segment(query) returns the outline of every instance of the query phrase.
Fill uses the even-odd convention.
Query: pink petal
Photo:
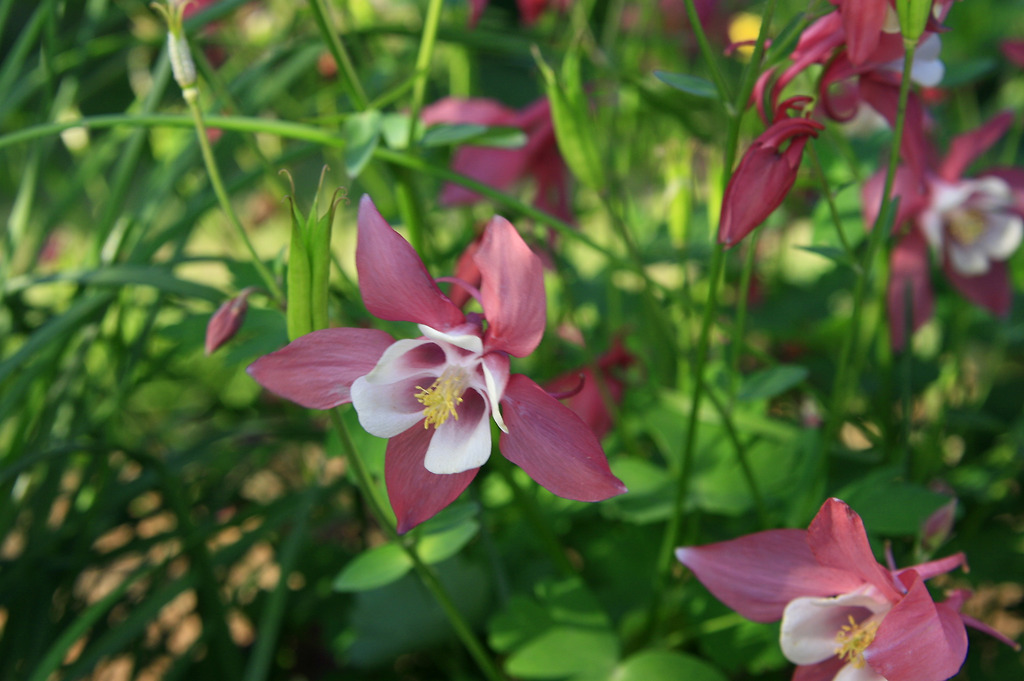
[[[507,190],[526,176],[530,161],[529,151],[524,147],[516,149],[508,149],[472,146],[465,146],[458,149],[453,156],[450,169],[496,189]],[[479,194],[460,185],[449,183],[443,189],[441,199],[442,205],[458,205],[476,202],[481,198]]]
[[[907,291],[908,287],[912,317],[909,325],[909,329],[912,334],[933,316],[933,295],[931,287],[928,248],[923,238],[918,231],[914,230],[898,242],[890,256],[890,277],[887,293],[887,303],[891,344],[894,349],[901,350],[907,342],[906,333],[908,326],[906,305],[908,298]]]
[[[855,64],[861,64],[869,59],[877,46],[886,16],[886,12],[889,6],[888,0],[855,0],[842,3],[840,8],[850,61]]]
[[[481,291],[484,313],[488,324],[484,339],[485,347],[504,351],[516,356],[525,356],[532,352],[540,342],[546,322],[546,301],[541,260],[529,248],[512,225],[502,217],[494,216],[486,228],[482,242],[474,257],[481,274]]]
[[[770,622],[780,619],[787,604],[798,597],[810,596],[823,597],[854,591],[865,584],[859,577],[845,570],[822,567],[815,559],[807,543],[807,532],[796,528],[764,531],[717,543],[694,547],[684,547],[676,550],[676,557],[693,572],[705,587],[723,603],[748,619],[759,622]]]
[[[829,659],[814,665],[803,665],[797,666],[792,677],[792,681],[832,681],[841,668],[845,665],[844,661],[834,655]]]
[[[940,177],[951,182],[959,180],[970,164],[994,145],[1007,131],[1013,122],[1013,114],[1008,111],[1004,111],[973,131],[956,136],[951,143],[947,154],[940,167],[939,172]]]
[[[897,603],[881,622],[874,640],[864,651],[865,659],[871,667],[889,681],[945,680],[955,675],[966,657],[967,639],[965,628],[957,612],[947,605],[934,603],[923,581],[916,574],[903,575],[903,582],[909,587],[905,596]]]
[[[894,230],[912,220],[924,207],[927,197],[919,178],[906,166],[898,166],[893,182],[892,196],[900,199],[895,219],[892,226]],[[870,177],[862,189],[862,204],[866,226],[870,229],[875,225],[881,206],[885,182],[886,170],[881,170]]]
[[[361,294],[368,310],[381,319],[419,323],[442,330],[461,324],[464,320],[461,311],[441,292],[411,245],[384,220],[367,194],[360,201],[358,217],[358,236],[356,259]]]
[[[924,109],[918,96],[911,91],[907,104],[901,146],[902,161],[911,168],[916,177],[923,177],[933,164],[934,153],[926,138],[927,120]],[[862,98],[885,118],[894,128],[899,105],[899,86],[897,82],[874,77],[869,74],[859,79],[859,88]]]
[[[471,12],[469,22],[470,28],[475,28],[483,12],[489,3],[489,0],[470,0]]]
[[[1000,48],[1003,54],[1007,59],[1020,68],[1024,68],[1024,40],[1006,40],[1001,43]]]
[[[518,114],[515,110],[502,104],[496,100],[485,98],[469,98],[445,97],[423,108],[421,115],[421,119],[425,125],[446,124],[476,124],[490,126],[510,126],[515,124]]]
[[[476,475],[478,468],[451,475],[436,475],[427,471],[423,464],[425,455],[435,430],[414,426],[405,432],[390,439],[387,446],[385,462],[385,477],[389,498],[397,520],[397,532],[404,533],[435,515],[458,497]]]
[[[538,19],[540,15],[547,7],[550,0],[517,0],[517,5],[523,22],[527,25],[531,25]]]
[[[963,296],[975,304],[985,308],[997,316],[1005,317],[1009,314],[1012,304],[1012,297],[1013,293],[1008,271],[1005,262],[991,261],[989,271],[981,275],[969,276],[961,274],[947,262],[943,266],[948,279]]]
[[[527,377],[515,373],[509,380],[502,402],[503,413],[508,432],[501,435],[499,447],[505,457],[520,467],[533,479],[551,492],[564,498],[582,501],[600,501],[627,491],[624,485],[611,472],[599,442],[591,430],[574,414]]]
[[[247,368],[249,375],[266,389],[307,408],[326,409],[349,402],[352,383],[372,370],[383,353],[395,340],[386,333],[374,329],[336,328],[316,331],[300,337],[280,350],[260,358]]]
[[[863,581],[873,585],[891,602],[897,601],[901,594],[894,584],[891,574],[877,562],[871,550],[861,518],[843,501],[833,498],[827,500],[813,519],[808,529],[807,540],[814,557],[821,565],[857,574]]]

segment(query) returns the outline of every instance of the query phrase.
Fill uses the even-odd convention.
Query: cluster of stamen
[[[987,228],[987,221],[984,213],[977,209],[957,209],[947,213],[948,229],[951,236],[962,245],[969,246],[978,241],[984,234]]]
[[[878,620],[860,624],[856,623],[852,615],[848,615],[849,624],[843,625],[836,635],[835,640],[839,645],[835,650],[836,655],[842,660],[851,664],[856,668],[862,668],[865,664],[863,652],[871,644],[875,637],[879,623]]]
[[[450,416],[458,420],[457,406],[463,402],[462,396],[468,384],[468,378],[466,372],[458,367],[448,367],[427,389],[416,385],[416,398],[424,407],[423,413],[425,418],[424,425],[425,429],[432,425],[436,428],[443,424]]]

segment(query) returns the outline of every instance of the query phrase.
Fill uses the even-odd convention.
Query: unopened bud
[[[932,513],[923,523],[921,531],[921,545],[926,554],[931,555],[948,539],[952,531],[956,513],[957,501],[955,497]]]
[[[205,345],[205,354],[209,355],[234,336],[243,323],[247,310],[247,298],[255,289],[250,287],[245,289],[237,296],[223,303],[211,317],[206,330]]]

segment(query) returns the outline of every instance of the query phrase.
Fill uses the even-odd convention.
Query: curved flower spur
[[[365,430],[388,441],[385,462],[385,482],[400,532],[405,532],[448,506],[467,486],[491,453],[491,418],[502,432],[498,445],[501,453],[549,491],[564,498],[596,502],[627,491],[610,470],[598,440],[580,418],[526,376],[509,373],[509,355],[527,356],[539,345],[546,321],[546,303],[541,262],[506,219],[496,216],[488,224],[478,250],[472,256],[482,276],[479,290],[457,278],[438,279],[466,289],[482,305],[483,313],[465,313],[442,292],[410,244],[386,222],[365,194],[359,206],[356,260],[361,294],[368,311],[383,320],[416,322],[421,338],[396,340],[381,330],[350,328],[317,330],[254,362],[247,371],[262,386],[305,407],[325,410],[351,401]]]

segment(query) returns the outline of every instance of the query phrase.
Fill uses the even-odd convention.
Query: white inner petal
[[[424,467],[433,474],[455,474],[480,467],[488,460],[491,449],[491,435],[486,403],[476,391],[466,392],[465,400],[460,411],[459,419],[449,419],[439,426],[433,434],[424,459]]]
[[[802,597],[792,600],[784,609],[780,633],[780,645],[786,658],[799,665],[815,664],[835,656],[838,646],[836,637],[851,615],[858,624],[872,615],[887,612],[892,606],[886,601],[880,601],[861,590],[829,598]]]
[[[476,333],[472,332],[456,333],[448,333],[437,330],[419,323],[418,327],[423,335],[433,340],[448,343],[457,347],[476,353],[482,353],[483,350],[481,337]]]

